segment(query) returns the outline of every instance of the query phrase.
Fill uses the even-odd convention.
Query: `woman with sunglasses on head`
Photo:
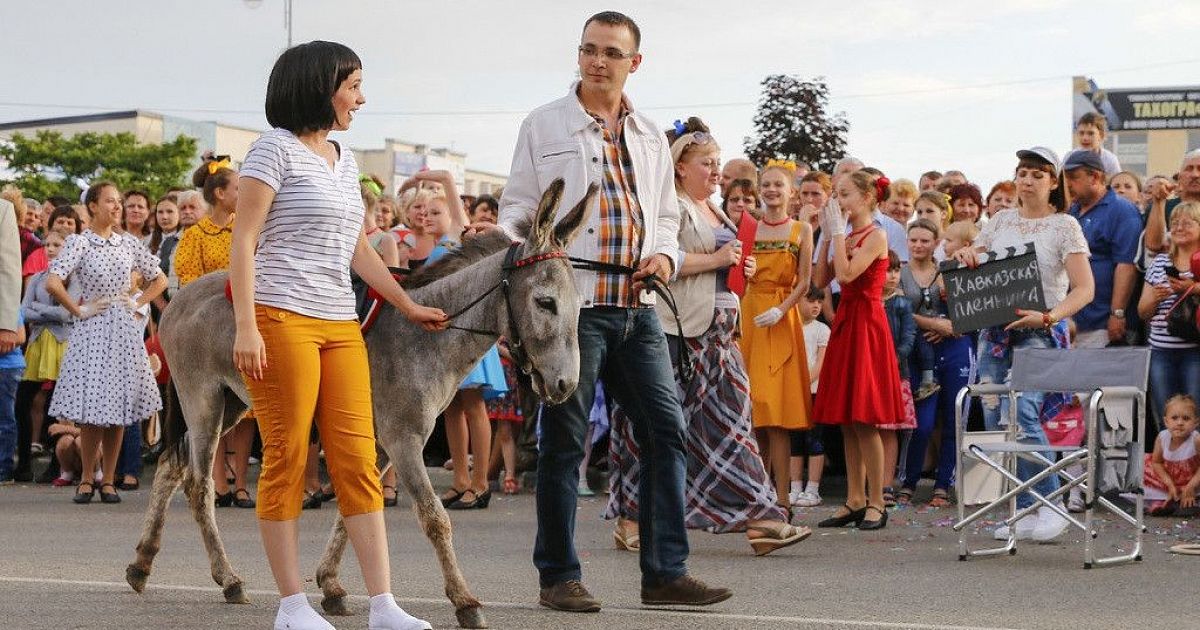
[[[736,224],[709,199],[717,191],[720,178],[719,148],[700,119],[692,117],[666,133],[675,166],[675,186],[680,209],[679,246],[680,273],[669,285],[678,307],[677,315],[661,304],[656,309],[678,373],[679,354],[696,369],[692,375],[674,374],[687,427],[686,525],[714,533],[745,532],[757,556],[798,543],[812,533],[808,528],[791,526],[763,465],[752,431],[749,383],[737,342],[739,303],[727,280],[731,272],[754,277],[755,258],[743,257]],[[618,405],[614,412],[610,451],[615,472],[605,518],[619,517],[614,536],[619,549],[638,549],[638,514],[639,454],[631,423]],[[749,180],[734,180],[726,194],[737,194],[739,183]]]
[[[771,161],[761,174],[759,192],[767,208],[757,226],[753,253],[758,265],[755,275],[747,281],[746,293],[742,300],[741,347],[749,375],[753,422],[780,504],[788,507],[790,481],[791,431],[810,429],[810,378],[803,331],[803,321],[797,305],[809,288],[813,256],[812,229],[808,223],[791,219],[788,214],[793,193],[793,167],[788,163]]]
[[[1028,242],[1034,242],[1047,311],[1017,309],[1018,319],[1009,325],[981,329],[977,348],[979,383],[1001,385],[1010,379],[1013,350],[1020,348],[1069,348],[1067,319],[1093,300],[1094,281],[1088,261],[1090,250],[1079,223],[1065,211],[1069,204],[1057,155],[1043,146],[1017,152],[1018,162],[1015,172],[1019,208],[999,211],[984,227],[971,247],[963,247],[954,253],[955,260],[970,267],[978,265],[977,253],[1023,247]],[[1062,534],[1070,523],[1061,514],[1043,504],[1036,512],[1016,522],[1014,530],[1000,526],[993,535],[1000,540],[1031,538],[1039,542],[1048,542]],[[1048,445],[1040,420],[1043,402],[1049,396],[1042,392],[1022,392],[1018,402],[1017,416],[1022,440],[1032,444]],[[1008,400],[997,397],[983,397],[985,425],[991,430],[998,429]],[[1017,467],[1017,476],[1024,481],[1043,470],[1043,466],[1021,459]],[[1051,475],[1033,488],[1042,496],[1048,496],[1060,487],[1057,475]],[[1024,493],[1016,500],[1019,510],[1032,505],[1034,499]],[[1065,512],[1059,498],[1058,508]]]
[[[429,629],[433,626],[402,611],[393,598],[381,487],[376,466],[376,448],[367,353],[357,319],[349,275],[351,268],[414,324],[430,331],[444,328],[447,316],[439,310],[414,304],[370,247],[365,232],[357,166],[352,153],[328,134],[349,129],[353,114],[363,103],[361,60],[352,50],[336,42],[314,41],[287,49],[274,64],[267,87],[266,116],[272,127],[251,146],[241,169],[229,274],[236,325],[234,363],[246,382],[263,436],[263,463],[258,485],[257,515],[264,548],[281,598],[273,627],[297,630],[330,630],[334,628],[314,610],[303,592],[299,566],[298,529],[309,435],[316,418],[347,535],[356,555],[370,600],[369,627],[392,630]]]

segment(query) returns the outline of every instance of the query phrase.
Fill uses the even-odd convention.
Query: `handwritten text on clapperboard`
[[[955,332],[960,333],[1009,323],[1017,319],[1016,309],[1045,310],[1045,303],[1036,255],[1032,243],[1020,248],[1009,248],[1002,252],[990,252],[979,255],[980,264],[973,270],[950,260],[942,264],[950,318]]]

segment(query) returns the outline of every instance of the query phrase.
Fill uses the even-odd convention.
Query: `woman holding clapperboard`
[[[980,383],[1000,383],[1008,381],[1012,362],[1012,350],[1018,348],[1068,348],[1069,342],[1066,320],[1093,299],[1094,285],[1088,261],[1089,248],[1078,222],[1064,212],[1068,204],[1057,155],[1045,146],[1017,151],[1018,163],[1015,176],[1019,208],[999,211],[984,227],[972,248],[961,248],[954,256],[955,260],[970,267],[980,264],[978,253],[1003,251],[1007,248],[1022,248],[1029,243],[1034,244],[1047,312],[1016,309],[1017,319],[1008,326],[981,329],[978,348]],[[1015,538],[1046,542],[1062,534],[1069,521],[1044,505],[1035,513],[1016,522]],[[1024,392],[1018,400],[1018,420],[1023,440],[1037,444],[1048,444],[1039,420],[1044,393]],[[984,397],[985,422],[990,430],[998,427],[1001,411],[998,397]],[[1018,465],[1018,476],[1024,480],[1036,474],[1042,467],[1022,459]],[[1044,497],[1059,488],[1058,477],[1050,476],[1034,488]],[[997,539],[1007,540],[1010,535],[1009,527],[999,527],[994,534]],[[1017,499],[1019,509],[1032,505],[1034,499],[1024,494]]]

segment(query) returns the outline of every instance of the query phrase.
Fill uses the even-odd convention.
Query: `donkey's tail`
[[[172,378],[168,378],[165,389],[164,411],[162,444],[163,448],[161,457],[173,458],[182,462],[185,452],[187,432],[187,427],[179,399],[178,393]]]

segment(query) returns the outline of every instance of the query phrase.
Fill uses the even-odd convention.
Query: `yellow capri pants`
[[[339,510],[343,517],[383,510],[382,489],[377,469],[369,368],[366,350],[358,322],[321,320],[274,307],[256,305],[256,322],[265,344],[267,365],[262,381],[245,378],[257,419],[263,445],[262,467],[258,482],[257,517],[266,520],[290,520],[298,518],[302,508],[305,468],[311,425],[315,418],[326,457],[326,462],[338,500]]]

